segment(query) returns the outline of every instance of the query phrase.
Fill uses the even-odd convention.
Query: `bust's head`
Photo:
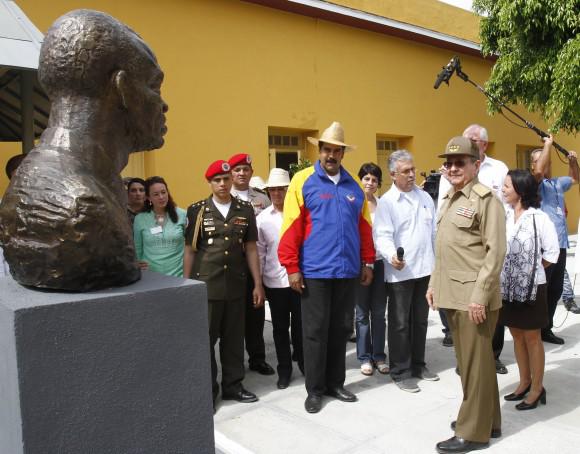
[[[69,109],[80,116],[91,114],[81,110],[74,112],[74,100],[82,99],[111,109],[111,118],[118,119],[120,114],[125,126],[125,132],[131,139],[131,151],[149,150],[161,147],[166,130],[164,113],[168,110],[159,92],[164,77],[154,54],[141,37],[124,24],[104,13],[90,10],[74,10],[57,19],[47,33],[41,49],[38,72],[39,80],[52,102],[60,109]]]

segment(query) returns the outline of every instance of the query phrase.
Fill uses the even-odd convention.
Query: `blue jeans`
[[[386,361],[385,346],[385,339],[386,325],[385,316],[387,299],[384,278],[384,265],[382,260],[377,260],[374,265],[373,281],[371,285],[366,287],[359,284],[356,296],[356,309],[355,313],[356,325],[356,334],[357,357],[360,362],[381,361]]]

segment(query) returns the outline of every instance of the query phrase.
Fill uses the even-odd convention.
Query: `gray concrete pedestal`
[[[11,454],[201,454],[214,452],[212,395],[211,391],[206,288],[202,283],[145,272],[141,281],[126,287],[82,294],[46,292],[23,288],[10,278],[0,278],[0,451]]]

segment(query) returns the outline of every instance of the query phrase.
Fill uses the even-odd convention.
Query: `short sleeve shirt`
[[[568,235],[565,212],[564,196],[564,192],[568,191],[572,185],[573,181],[571,177],[567,176],[551,178],[544,178],[539,186],[541,198],[541,210],[547,214],[554,225],[558,235],[560,249],[569,247],[568,240]]]

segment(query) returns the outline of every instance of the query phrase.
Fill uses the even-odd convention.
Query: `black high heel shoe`
[[[541,393],[535,401],[531,403],[527,403],[525,400],[516,405],[515,408],[518,410],[526,410],[535,409],[537,406],[539,401],[540,402],[545,405],[546,405],[546,392],[545,388],[542,388],[542,392]]]
[[[509,401],[518,401],[523,400],[526,395],[530,390],[531,388],[531,384],[527,386],[527,387],[522,393],[516,394],[515,392],[504,396],[504,400]]]

